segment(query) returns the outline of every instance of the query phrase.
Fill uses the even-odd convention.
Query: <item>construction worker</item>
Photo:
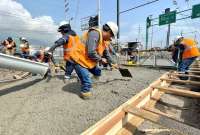
[[[50,61],[51,56],[50,55],[48,52],[50,48],[51,47],[46,47],[46,48],[35,51],[33,53],[32,52],[30,56],[32,60],[43,63],[49,63]]]
[[[200,57],[200,53],[198,48],[197,43],[195,40],[189,38],[185,38],[181,36],[179,36],[175,38],[173,46],[171,50],[172,50],[172,57],[175,62],[178,63],[178,71],[188,74],[187,72],[189,68],[189,67],[195,60],[199,55]],[[180,77],[180,79],[185,80],[189,79],[187,78],[189,77]]]
[[[62,21],[60,24],[59,29],[58,27],[58,32],[59,32],[62,34],[62,38],[58,39],[55,43],[55,45],[50,48],[49,51],[49,52],[53,52],[57,47],[62,46],[63,46],[64,52],[64,59],[66,63],[65,69],[65,73],[64,78],[68,80],[69,79],[71,78],[71,75],[74,69],[73,64],[69,61],[71,61],[69,57],[70,57],[67,49],[68,47],[67,42],[68,44],[69,37],[75,37],[78,35],[75,33],[76,32],[72,30],[70,24],[69,25],[66,21]],[[71,47],[70,44],[69,46]]]
[[[83,39],[84,43],[82,42],[81,41],[79,37],[71,30],[67,24],[60,26],[58,30],[63,36],[63,37],[56,41],[54,46],[48,51],[52,52],[56,47],[63,45],[64,51],[64,59],[71,63],[71,64],[75,70],[81,82],[82,87],[81,90],[81,97],[85,99],[87,99],[92,96],[91,90],[92,86],[92,82],[90,76],[89,77],[89,72],[93,74],[94,76],[98,77],[101,75],[101,71],[97,66],[98,62],[102,61],[100,62],[106,63],[110,61],[110,59],[106,60],[105,58],[102,58],[104,51],[109,51],[105,48],[107,48],[107,44],[104,42],[109,41],[117,34],[118,30],[118,28],[116,24],[112,22],[109,22],[104,25],[102,30],[97,29],[93,28],[88,31],[88,32],[84,34]]]
[[[13,40],[12,37],[8,37],[7,39],[3,41],[2,45],[4,45],[5,51],[6,54],[10,55],[14,55],[14,54],[16,50],[16,44]]]
[[[20,37],[20,43],[21,57],[23,58],[27,58],[25,59],[29,58],[30,50],[29,43],[25,37]]]

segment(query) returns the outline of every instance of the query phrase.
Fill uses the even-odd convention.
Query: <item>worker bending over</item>
[[[108,62],[112,62],[112,61],[109,57],[108,59],[102,58],[104,52],[110,50],[107,50],[107,45],[108,47],[107,41],[109,41],[117,34],[118,30],[118,28],[116,24],[112,22],[109,22],[104,25],[103,26],[102,30],[94,28],[91,29],[83,35],[82,42],[79,37],[70,29],[68,29],[67,24],[65,25],[60,26],[58,30],[62,34],[62,38],[56,41],[54,46],[48,51],[52,52],[56,47],[63,45],[64,51],[64,59],[69,62],[73,68],[76,72],[81,82],[81,97],[85,99],[89,99],[92,95],[91,90],[92,86],[92,82],[90,76],[89,77],[89,72],[93,74],[95,77],[99,77],[101,75],[101,71],[97,66],[99,62],[107,63]]]
[[[172,57],[174,61],[178,64],[178,71],[182,72],[186,74],[188,74],[187,72],[190,66],[200,54],[197,44],[198,43],[194,40],[189,38],[185,38],[181,36],[178,36],[175,40],[173,45],[172,48]],[[180,77],[180,79],[185,80],[189,79],[187,78],[189,77]]]
[[[51,57],[49,53],[48,52],[50,48],[51,47],[47,47],[45,48],[43,50],[43,48],[37,51],[36,51],[31,55],[29,56],[33,59],[32,60],[43,63],[49,63],[51,61]]]

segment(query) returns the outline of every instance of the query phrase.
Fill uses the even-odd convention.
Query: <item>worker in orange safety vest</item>
[[[187,72],[190,66],[196,59],[196,58],[200,56],[200,52],[198,48],[197,43],[195,40],[189,38],[185,38],[182,36],[177,36],[174,41],[173,47],[173,51],[172,55],[174,60],[178,65],[178,71],[188,74]],[[189,79],[187,78],[189,77],[180,77],[180,79],[185,80]]]
[[[94,76],[98,77],[101,75],[101,71],[97,66],[99,61],[106,63],[111,60],[108,58],[109,59],[102,58],[104,52],[107,51],[107,46],[106,42],[111,40],[117,33],[118,32],[118,28],[116,24],[112,22],[108,22],[103,26],[102,30],[94,28],[89,29],[84,35],[81,40],[76,34],[73,34],[73,31],[66,26],[68,25],[63,25],[59,27],[58,32],[61,32],[62,36],[62,38],[61,38],[55,42],[56,45],[52,47],[49,51],[51,52],[57,47],[61,45],[63,45],[64,51],[64,59],[71,64],[73,68],[76,72],[81,82],[82,87],[81,88],[81,97],[85,99],[89,99],[92,95],[91,90],[92,86],[92,82],[90,76],[89,77],[89,72],[93,74]]]

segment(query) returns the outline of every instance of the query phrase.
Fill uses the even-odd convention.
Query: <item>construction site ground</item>
[[[188,131],[193,133],[190,135],[199,135],[200,125],[200,120],[199,122],[200,116],[200,109],[199,111],[200,104],[199,99],[180,96],[177,96],[169,94],[163,94],[161,98],[157,103],[155,107],[155,109],[156,109],[162,112],[171,116],[179,121],[185,124],[179,125],[172,125],[175,123],[167,123],[170,125],[175,127],[180,125],[182,129],[182,133],[178,132],[175,130],[153,123],[149,121],[146,121],[141,124],[137,130],[135,134],[138,135],[187,135]],[[171,86],[174,88],[180,88],[184,89],[188,88],[188,89],[192,88],[193,91],[197,91],[199,92],[200,90],[198,86],[176,84]],[[192,131],[191,128],[193,128],[198,129]]]
[[[84,100],[79,97],[80,85],[76,77],[68,81],[63,81],[63,76],[64,72],[61,72],[55,77],[42,80],[40,76],[36,76],[5,86],[1,86],[0,91],[0,135],[71,135],[76,135],[81,133],[123,103],[146,87],[160,76],[167,71],[135,67],[129,67],[130,70],[134,77],[130,80],[121,76],[118,70],[108,71],[103,70],[103,74],[99,81],[94,83],[93,94],[93,98],[89,100]],[[7,73],[3,70],[0,77],[3,79]]]

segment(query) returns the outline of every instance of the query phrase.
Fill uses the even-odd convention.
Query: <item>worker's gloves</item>
[[[119,69],[119,65],[117,64],[111,64],[112,66],[112,68],[117,69]]]
[[[102,57],[101,62],[104,64],[108,63],[107,59],[103,58]]]
[[[54,54],[51,52],[47,52],[48,55],[52,56]]]

